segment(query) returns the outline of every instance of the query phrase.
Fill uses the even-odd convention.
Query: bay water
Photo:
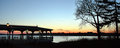
[[[53,36],[53,42],[56,43],[57,43],[65,41],[73,41],[83,39],[89,39],[87,40],[93,39],[97,39],[97,36]],[[9,35],[0,35],[0,40],[2,37],[6,37],[7,40],[8,36]],[[14,35],[13,37],[16,38],[18,38],[19,40],[20,36],[21,35]],[[32,37],[39,37],[39,35],[35,35]],[[24,40],[26,37],[26,35],[24,35]],[[108,36],[103,36],[106,38]],[[12,39],[12,36],[10,36],[11,37]]]

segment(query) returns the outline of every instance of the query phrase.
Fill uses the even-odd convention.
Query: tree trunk
[[[119,39],[118,30],[118,22],[116,20],[116,38]]]
[[[97,14],[97,33],[98,33],[98,40],[100,40],[101,39],[101,32],[100,32],[100,27],[99,27],[99,18]],[[98,13],[97,13],[98,14]]]
[[[99,41],[101,38],[101,34],[99,26],[97,26],[97,27],[98,39]]]
[[[115,14],[116,26],[116,38],[119,39],[119,38],[118,31],[119,33],[118,28],[118,20],[117,16],[118,18],[117,10],[117,6],[115,2],[115,8],[116,14]],[[115,1],[116,3],[116,0]]]

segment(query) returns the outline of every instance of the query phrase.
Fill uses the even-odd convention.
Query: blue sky
[[[0,13],[1,19],[0,17],[1,21],[0,19],[1,24],[5,24],[7,23],[21,25],[35,25],[35,26],[37,25],[41,27],[51,28],[56,30],[60,30],[62,29],[63,31],[78,30],[79,30],[79,23],[77,22],[80,22],[75,20],[75,15],[74,15],[76,7],[75,4],[75,0],[0,0]]]
[[[0,24],[5,24],[7,23],[19,25],[34,25],[34,26],[38,25],[40,27],[51,28],[55,30],[53,31],[63,32],[61,31],[71,32],[75,32],[73,31],[79,32],[83,32],[83,31],[79,29],[79,25],[80,21],[78,19],[76,22],[75,18],[76,19],[74,14],[76,10],[75,1],[77,0],[0,0]],[[89,24],[85,29],[89,30],[87,31],[91,31],[92,30],[93,32],[93,26],[92,28]],[[120,0],[116,0],[118,1]]]

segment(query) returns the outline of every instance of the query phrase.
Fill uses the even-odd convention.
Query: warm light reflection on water
[[[97,36],[54,36],[53,42],[58,43],[64,41],[70,41],[83,39],[95,39],[93,38],[97,39]]]

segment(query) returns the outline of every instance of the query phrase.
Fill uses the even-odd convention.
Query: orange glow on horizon
[[[59,29],[55,29],[51,32],[54,33],[85,33],[90,32],[97,33],[95,29],[94,31],[92,30],[86,30],[84,29],[80,30],[78,29],[79,30],[75,29],[71,30],[73,29],[69,30],[63,30],[61,29],[57,30]],[[100,32],[109,33],[114,33],[114,30],[109,31],[107,30],[103,31]],[[0,31],[1,34],[7,34],[9,32],[7,31]],[[19,31],[14,31],[14,34],[21,34],[21,32]],[[26,34],[25,30],[23,33],[24,34]],[[31,33],[30,31],[29,33]],[[35,33],[37,33],[36,31]]]

